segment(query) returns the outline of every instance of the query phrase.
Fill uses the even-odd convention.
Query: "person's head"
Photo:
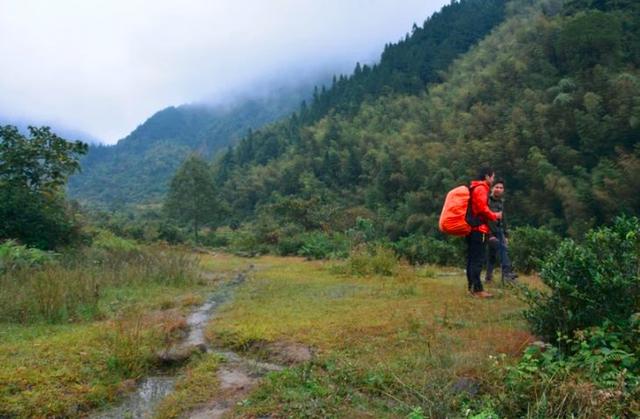
[[[476,179],[482,181],[486,181],[491,185],[493,184],[495,177],[495,171],[491,168],[487,166],[483,167],[479,170],[478,175]]]
[[[504,185],[504,180],[500,179],[499,179],[494,182],[492,187],[491,192],[494,197],[499,199],[503,196],[504,192],[504,188],[505,184]]]

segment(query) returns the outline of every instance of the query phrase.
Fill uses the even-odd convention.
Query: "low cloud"
[[[197,101],[222,101],[238,92],[246,92],[249,86],[267,86],[287,80],[300,80],[336,72],[350,72],[356,61],[367,62],[377,59],[385,43],[398,41],[409,30],[414,22],[420,24],[446,1],[405,0],[401,1],[383,0],[250,0],[122,1],[94,0],[30,1],[0,0],[0,54],[3,58],[0,68],[0,115],[11,119],[56,121],[67,126],[90,133],[110,144],[123,137],[152,113],[167,106]]]

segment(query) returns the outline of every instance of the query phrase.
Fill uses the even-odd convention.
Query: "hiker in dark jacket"
[[[468,253],[467,254],[467,267],[466,271],[468,283],[468,287],[473,296],[484,298],[492,297],[492,294],[484,291],[481,280],[481,273],[485,264],[486,254],[486,245],[490,230],[488,222],[494,222],[498,220],[502,217],[502,213],[491,211],[488,205],[488,200],[490,188],[495,178],[495,172],[490,168],[485,167],[480,170],[476,180],[471,182],[471,217],[473,221],[471,233],[466,237]]]
[[[502,275],[502,282],[515,280],[516,276],[513,272],[511,263],[508,254],[508,231],[506,221],[503,210],[504,206],[504,182],[502,179],[495,181],[491,189],[491,194],[489,197],[488,205],[492,212],[499,212],[503,214],[501,219],[494,222],[490,221],[488,224],[490,229],[490,233],[488,241],[488,255],[486,276],[485,278],[486,282],[491,282],[493,277],[493,271],[498,257],[500,258]]]

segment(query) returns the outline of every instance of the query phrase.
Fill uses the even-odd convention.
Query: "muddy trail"
[[[219,390],[207,404],[184,416],[188,418],[220,418],[226,413],[258,384],[261,377],[269,372],[282,370],[284,366],[254,360],[224,349],[215,347],[208,343],[204,335],[204,329],[208,322],[214,318],[218,308],[233,297],[234,290],[245,281],[249,270],[236,275],[233,279],[209,296],[208,300],[187,317],[188,335],[175,345],[157,354],[159,361],[166,365],[178,365],[188,360],[194,353],[203,352],[217,354],[224,360],[217,372]],[[152,418],[159,403],[174,390],[180,371],[175,369],[172,373],[153,375],[140,380],[135,390],[128,395],[123,402],[111,408],[96,412],[89,417],[97,419],[134,418]],[[306,348],[275,345],[269,351],[280,356],[286,363],[308,360],[312,353]]]

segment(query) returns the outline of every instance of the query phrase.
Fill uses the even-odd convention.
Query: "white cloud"
[[[303,77],[325,71],[350,71],[356,61],[369,61],[378,57],[385,43],[398,41],[410,28],[413,22],[420,23],[446,2],[442,0],[189,0],[182,1],[102,0],[0,0],[0,115],[17,118],[53,121],[91,133],[108,142],[114,142],[125,135],[152,113],[166,106],[223,96],[267,80]]]

